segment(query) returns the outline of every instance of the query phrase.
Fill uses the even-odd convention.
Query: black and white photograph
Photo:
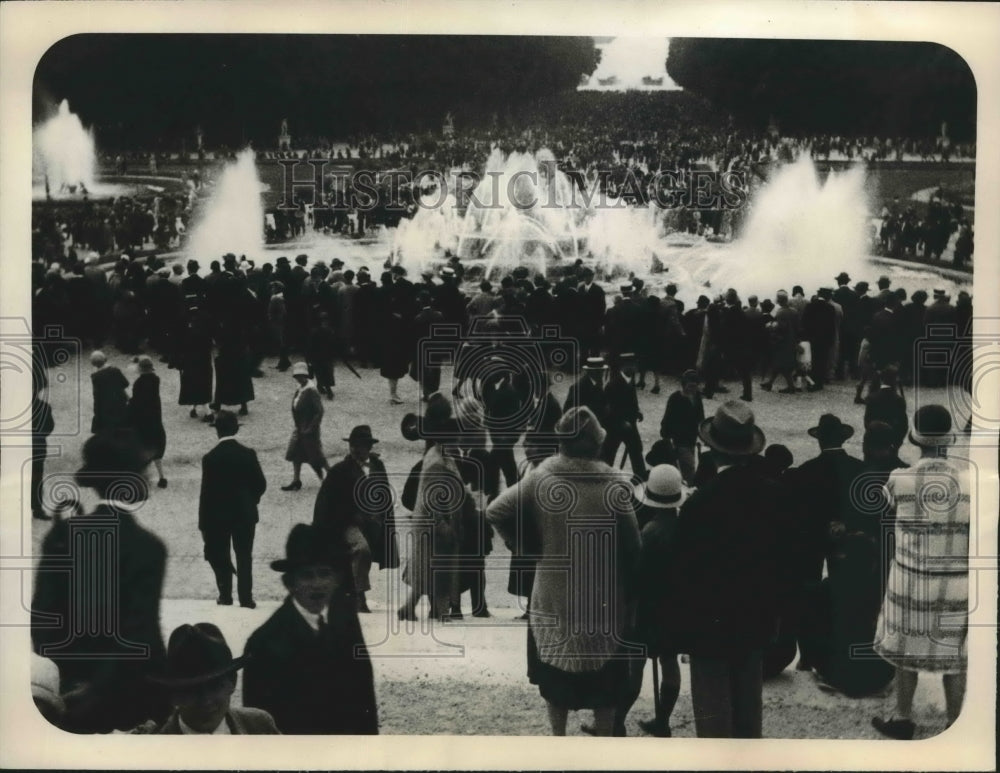
[[[2,613],[5,694],[1,746],[17,740],[14,766],[172,767],[163,734],[323,736],[299,742],[213,743],[238,755],[176,760],[215,767],[883,767],[977,769],[995,759],[1000,312],[998,302],[997,4],[823,3],[777,7],[774,29],[743,5],[746,27],[696,17],[690,6],[635,6],[620,19],[610,6],[585,4],[577,22],[564,4],[482,5],[478,20],[448,4],[423,18],[420,2],[364,11],[359,5],[229,5],[72,3],[73,33],[45,29],[46,3],[5,6],[2,155]],[[44,43],[33,48],[15,37],[30,22]]]

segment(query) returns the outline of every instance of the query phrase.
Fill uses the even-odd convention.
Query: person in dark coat
[[[290,594],[280,608],[249,637],[245,650],[243,705],[268,711],[282,734],[339,735],[373,735],[378,733],[378,718],[372,666],[358,617],[356,600],[352,592],[350,559],[346,551],[323,539],[317,526],[296,523],[289,534],[284,558],[271,563],[271,568],[282,573],[282,581]]]
[[[563,413],[573,408],[588,407],[602,425],[607,419],[607,404],[604,392],[604,376],[607,366],[602,357],[588,357],[582,367],[583,375],[571,386],[563,405]]]
[[[393,302],[388,295],[382,298],[389,301],[385,314],[380,321],[382,337],[379,353],[380,361],[380,374],[389,382],[390,404],[397,405],[403,402],[398,393],[398,380],[407,374],[412,353],[409,321],[404,314],[404,301]]]
[[[281,487],[283,491],[296,491],[301,489],[301,467],[303,463],[310,464],[321,481],[329,466],[323,451],[321,436],[321,425],[324,412],[323,402],[317,389],[311,382],[308,367],[303,361],[293,364],[292,375],[299,386],[292,398],[292,414],[294,427],[285,455],[285,460],[293,463],[293,481],[286,486]]]
[[[213,344],[210,329],[210,323],[206,312],[195,309],[185,325],[182,340],[178,348],[177,366],[180,371],[180,387],[178,405],[191,405],[190,418],[198,418],[198,406],[211,404],[213,397],[213,378],[212,355]],[[207,414],[206,420],[211,419],[211,414]]]
[[[93,391],[94,409],[91,431],[94,434],[116,430],[128,426],[128,398],[126,393],[129,383],[123,373],[117,367],[108,365],[106,356],[101,350],[95,350],[90,357],[91,363],[96,369],[91,375]]]
[[[688,369],[681,375],[681,389],[674,392],[668,399],[660,427],[660,435],[662,439],[671,443],[677,459],[677,465],[686,483],[692,486],[696,470],[696,448],[698,440],[698,428],[705,419],[704,408],[700,391],[700,379],[696,370]]]
[[[858,308],[858,295],[850,286],[851,277],[845,272],[841,272],[835,279],[838,285],[832,296],[832,300],[841,306],[844,316],[841,329],[840,346],[836,372],[837,379],[849,378],[856,372],[858,347],[863,329],[860,325],[860,316]]]
[[[48,382],[44,365],[36,359],[34,363],[33,374],[38,373],[42,378],[33,377],[34,394],[31,409],[32,431],[32,457],[30,503],[33,518],[39,520],[48,520],[52,518],[45,512],[43,501],[44,468],[47,455],[47,439],[55,427],[50,404],[45,398]]]
[[[670,718],[680,692],[681,678],[677,652],[670,638],[671,622],[663,615],[669,602],[671,543],[676,526],[678,509],[682,503],[683,490],[681,473],[671,465],[658,465],[650,471],[649,479],[642,489],[636,514],[641,526],[641,549],[637,581],[636,638],[646,646],[647,659],[657,659],[662,670],[661,682],[653,685],[656,692],[654,703],[655,713],[652,719],[639,721],[639,726],[648,734],[659,737],[671,737]],[[615,722],[622,725],[631,706],[619,707]],[[635,675],[641,688],[642,669]]]
[[[338,344],[336,334],[332,327],[329,312],[321,311],[315,326],[310,326],[308,334],[305,355],[306,361],[315,379],[317,389],[321,394],[329,399],[334,397],[332,389],[335,384],[334,362],[335,354]]]
[[[604,425],[607,433],[601,455],[604,462],[613,465],[619,446],[624,443],[634,474],[641,480],[645,479],[647,472],[643,458],[641,438],[638,429],[638,423],[644,419],[638,405],[636,388],[633,380],[635,372],[635,355],[629,352],[619,355],[613,355],[609,376],[604,392],[607,408],[607,417]]]
[[[898,384],[898,372],[895,366],[888,366],[879,373],[879,386],[871,391],[865,401],[864,424],[866,428],[872,421],[881,421],[892,427],[896,448],[901,447],[909,428],[909,421],[906,401]]]
[[[409,376],[420,384],[421,395],[424,400],[430,395],[439,390],[441,379],[441,366],[431,358],[421,357],[421,347],[427,344],[423,342],[431,340],[436,326],[445,321],[445,315],[439,310],[431,306],[432,296],[427,290],[421,290],[417,295],[417,305],[421,307],[414,319],[412,328],[413,352],[409,370]]]
[[[220,324],[217,338],[218,353],[215,359],[215,398],[213,404],[214,411],[226,405],[240,405],[239,415],[244,416],[248,414],[248,402],[254,400],[254,390],[251,371],[252,365],[242,322],[233,317],[225,320]]]
[[[800,332],[800,315],[790,306],[787,292],[779,290],[775,299],[777,307],[774,313],[774,322],[768,324],[772,356],[771,370],[768,381],[762,383],[761,387],[766,391],[771,391],[774,380],[779,376],[783,376],[787,383],[785,388],[778,391],[787,395],[800,391],[794,384],[793,374],[797,366],[797,349]]]
[[[166,436],[163,424],[161,402],[159,391],[161,379],[155,374],[153,360],[147,356],[142,356],[137,359],[140,374],[132,386],[132,396],[129,402],[129,420],[142,446],[148,461],[153,461],[158,475],[158,488],[167,488],[168,482],[163,473],[162,460],[165,452]]]
[[[353,428],[348,438],[349,452],[345,458],[331,467],[320,488],[313,510],[313,524],[323,530],[326,540],[345,545],[349,553],[359,612],[369,612],[365,594],[370,588],[369,572],[374,557],[381,568],[393,568],[399,565],[389,483],[384,463],[372,449],[379,441],[373,437],[370,426],[360,425]]]
[[[582,281],[577,288],[579,331],[581,350],[584,357],[595,356],[599,354],[601,332],[607,307],[604,288],[594,282],[594,271],[588,267],[581,272]]]
[[[113,730],[128,730],[149,719],[164,720],[170,708],[163,690],[148,682],[148,676],[161,672],[166,655],[160,627],[160,602],[167,552],[161,540],[138,524],[134,512],[146,498],[149,490],[142,475],[147,463],[133,433],[125,429],[93,435],[82,448],[83,465],[76,475],[79,485],[94,489],[101,499],[91,513],[57,521],[44,538],[34,585],[31,631],[34,652],[55,662],[59,668],[66,711],[61,728],[76,733],[107,733]],[[93,577],[106,578],[100,588],[93,587]]]
[[[807,387],[807,391],[820,391],[827,380],[827,368],[837,334],[837,324],[836,311],[831,302],[832,288],[820,288],[816,295],[808,302],[803,312],[801,321],[803,335],[810,342],[812,362],[811,374],[814,385]]]
[[[823,574],[824,561],[829,568],[831,522],[851,520],[857,494],[855,488],[863,472],[863,461],[847,454],[842,445],[855,431],[833,414],[822,414],[817,426],[810,428],[807,433],[817,440],[821,453],[788,473],[791,499],[797,506],[794,526],[799,547],[796,563],[796,574],[798,594],[800,671],[813,666],[816,652],[822,645],[821,627],[816,624],[816,597]]]
[[[764,433],[755,426],[753,413],[743,401],[727,401],[699,427],[699,436],[712,450],[719,472],[692,494],[682,506],[672,540],[669,601],[663,616],[670,621],[677,651],[690,654],[693,713],[698,737],[761,737],[762,727],[762,652],[776,630],[781,586],[781,543],[777,527],[771,519],[776,500],[773,485],[750,463],[765,445]]]
[[[203,457],[198,526],[204,540],[204,556],[213,569],[219,594],[217,604],[232,605],[232,574],[237,574],[237,588],[240,607],[255,608],[252,592],[252,552],[258,516],[258,504],[267,487],[256,453],[238,442],[235,437],[238,430],[238,418],[230,411],[220,411],[215,426],[219,440],[216,446]],[[237,560],[234,568],[230,555],[231,545]]]

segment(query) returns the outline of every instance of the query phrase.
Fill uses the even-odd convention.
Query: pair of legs
[[[218,544],[213,551],[216,555],[211,565],[215,576],[219,595],[218,602],[227,606],[233,602],[232,585],[233,566],[230,560],[230,544],[236,560],[237,592],[240,605],[251,608],[255,606],[252,594],[252,554],[255,531],[255,523],[236,527],[230,532],[212,536],[208,539],[217,540]]]
[[[646,469],[642,452],[642,442],[637,429],[634,424],[628,423],[623,426],[610,428],[601,451],[601,459],[609,465],[613,465],[620,445],[624,444],[634,474],[642,480],[646,477]]]
[[[912,713],[913,699],[918,682],[919,672],[905,669],[897,668],[895,680],[895,690],[896,706],[894,715],[895,719],[912,721]],[[946,713],[949,726],[957,719],[961,711],[964,699],[966,687],[966,673],[961,673],[942,675],[946,706]]]
[[[161,457],[153,460],[153,463],[157,472],[158,478],[158,488],[167,488],[167,479],[164,477]]]
[[[762,738],[762,654],[759,650],[718,658],[691,654],[690,664],[692,700],[697,736],[716,738]]]
[[[296,490],[301,488],[301,474],[302,462],[295,461],[293,463],[293,482],[288,486],[282,487],[282,490]],[[325,471],[329,469],[329,463],[324,459],[322,465],[314,463],[310,463],[310,465],[320,480],[323,480]]]
[[[390,397],[390,403],[395,405],[402,404],[403,400],[398,396],[398,383],[399,379],[393,378],[388,378],[387,380],[389,385]]]
[[[593,735],[609,737],[613,735],[614,730],[616,709],[612,707],[593,709],[594,720]],[[568,709],[546,702],[549,720],[553,736],[565,736],[568,716]]]

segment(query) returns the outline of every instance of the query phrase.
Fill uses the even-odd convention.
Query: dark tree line
[[[672,38],[666,71],[679,86],[699,93],[741,119],[762,129],[773,115],[783,132],[862,134],[923,137],[937,135],[946,120],[950,138],[961,142],[975,139],[976,89],[974,77],[963,59],[949,48],[931,43],[852,41]]]
[[[207,143],[234,145],[248,140],[274,143],[281,118],[287,118],[293,135],[339,136],[359,132],[405,132],[440,126],[445,112],[453,111],[457,127],[488,123],[496,112],[503,116],[518,106],[576,86],[581,75],[594,72],[600,55],[590,37],[265,35],[138,35],[87,34],[65,38],[46,52],[34,75],[34,119],[41,120],[64,97],[106,145],[175,144],[181,136],[192,142],[195,125],[202,125]]]

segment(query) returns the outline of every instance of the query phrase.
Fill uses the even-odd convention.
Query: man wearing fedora
[[[272,569],[282,573],[282,580],[289,594],[280,608],[250,636],[244,652],[248,659],[244,669],[244,704],[263,709],[272,715],[280,732],[287,734],[331,735],[335,734],[366,735],[378,734],[378,719],[372,666],[361,629],[352,588],[350,557],[346,550],[324,539],[317,526],[298,523],[292,528],[287,541],[284,558],[271,563]]]
[[[831,413],[821,415],[818,424],[806,431],[818,442],[819,454],[791,470],[786,477],[790,487],[790,499],[795,511],[794,521],[795,539],[798,546],[795,572],[798,598],[800,670],[806,670],[813,665],[813,653],[824,644],[817,640],[812,610],[814,598],[822,579],[824,563],[828,561],[832,544],[830,534],[831,523],[851,522],[856,495],[855,488],[864,473],[864,461],[848,454],[843,445],[854,433],[854,429]]]
[[[399,564],[395,535],[387,532],[393,525],[393,512],[386,468],[378,455],[372,449],[378,442],[368,425],[357,425],[345,440],[350,448],[347,457],[331,467],[321,486],[314,506],[313,524],[326,532],[326,539],[343,543],[349,552],[359,612],[369,612],[365,594],[370,588],[369,574],[373,558],[381,568],[394,568]]]
[[[607,434],[602,451],[602,460],[608,464],[613,464],[620,444],[624,444],[634,473],[640,480],[644,480],[647,474],[642,452],[642,442],[638,429],[638,423],[644,419],[638,405],[636,387],[634,383],[635,367],[635,355],[631,353],[623,353],[619,355],[613,355],[608,379],[605,389],[605,399],[607,407],[607,418],[604,424]]]
[[[775,522],[776,496],[773,483],[759,473],[759,465],[751,463],[765,446],[764,433],[756,426],[753,413],[744,402],[732,400],[720,406],[713,417],[702,422],[698,434],[714,453],[719,472],[697,489],[682,506],[673,535],[669,573],[670,587],[664,613],[671,622],[672,635],[678,651],[690,654],[692,700],[697,737],[762,737],[762,652],[777,630],[782,556],[779,549],[779,525]]]
[[[705,418],[703,402],[700,391],[701,380],[696,370],[688,369],[681,374],[681,389],[677,390],[668,398],[665,410],[660,426],[660,435],[662,439],[671,443],[676,453],[678,467],[684,479],[689,485],[693,484],[696,468],[696,449],[698,438],[698,429]]]
[[[607,406],[604,388],[604,377],[607,366],[603,357],[587,357],[582,367],[583,374],[570,388],[563,406],[563,414],[573,408],[588,407],[602,425],[607,419]]]
[[[249,734],[279,734],[273,718],[264,710],[231,706],[231,699],[237,684],[237,672],[244,664],[245,658],[234,658],[222,632],[213,623],[182,624],[172,632],[168,644],[165,668],[162,674],[150,676],[150,680],[163,686],[169,694],[174,710],[165,722],[160,724],[150,720],[132,730],[132,734],[203,734],[226,735]]]
[[[237,441],[238,419],[231,411],[220,411],[214,424],[219,440],[214,448],[203,457],[201,489],[199,503],[199,526],[204,542],[204,555],[214,571],[219,594],[217,604],[232,605],[232,574],[236,572],[239,603],[242,607],[255,608],[252,592],[252,552],[258,516],[258,504],[267,487],[256,453]],[[235,570],[230,555],[230,545],[236,556]]]

